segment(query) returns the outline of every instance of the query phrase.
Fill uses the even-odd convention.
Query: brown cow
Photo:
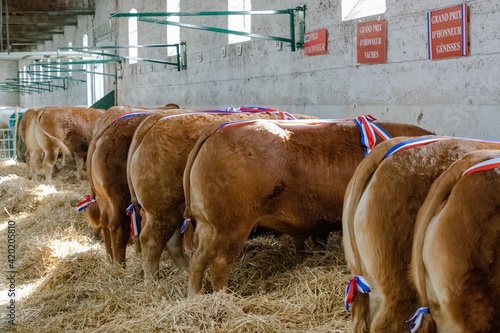
[[[282,117],[282,112],[234,113],[225,112],[221,114],[204,113],[171,117],[148,123],[144,122],[136,131],[129,152],[127,168],[132,204],[141,206],[141,212],[144,227],[139,236],[142,252],[145,283],[158,277],[159,263],[162,251],[167,245],[167,250],[177,266],[183,270],[188,270],[188,261],[182,251],[180,229],[184,204],[184,195],[182,179],[187,157],[203,129],[210,124],[221,119],[228,121],[259,118],[272,118],[277,119]]]
[[[110,108],[100,119],[94,129],[94,135],[89,147],[87,162],[87,172],[90,188],[90,195],[88,200],[95,200],[94,204],[88,206],[88,213],[90,224],[96,232],[102,231],[107,253],[110,259],[118,264],[125,265],[125,254],[130,232],[130,224],[125,212],[131,200],[127,181],[126,164],[129,147],[134,133],[138,125],[145,119],[149,117],[162,117],[169,114],[176,114],[188,111],[179,109],[178,105],[170,105],[162,108],[152,109],[119,106]]]
[[[92,130],[97,119],[102,115],[104,111],[90,108],[66,106],[55,106],[51,107],[45,107],[38,111],[38,117],[35,117],[35,124],[28,126],[27,131],[34,129],[34,135],[39,146],[43,151],[44,155],[43,160],[44,171],[46,180],[50,182],[52,179],[52,173],[58,154],[60,150],[67,155],[73,154],[77,167],[77,177],[81,180],[84,161],[87,154],[88,146],[92,137]],[[37,160],[30,161],[30,167],[33,179],[36,179]],[[31,137],[33,133],[28,133],[27,136]]]
[[[433,184],[417,216],[412,255],[412,276],[419,294],[421,310],[430,309],[430,315],[422,317],[421,332],[436,332],[436,328],[441,332],[500,332],[500,255],[497,250],[500,249],[500,199],[500,177],[499,170],[494,168],[500,167],[500,150],[480,150],[466,155],[449,167]]]
[[[184,184],[186,195],[186,217],[196,220],[194,238],[195,248],[190,261],[189,294],[193,295],[201,290],[204,271],[210,264],[210,274],[214,291],[226,287],[231,268],[243,247],[250,231],[256,224],[297,237],[315,236],[331,231],[341,230],[342,207],[345,189],[356,167],[364,157],[360,132],[353,121],[303,124],[292,122],[260,121],[239,126],[225,127],[219,130],[215,125],[209,128],[200,139],[191,154],[185,171]],[[414,125],[383,122],[378,124],[392,136],[431,134],[427,131]]]
[[[352,307],[352,332],[400,332],[408,330],[408,326],[405,322],[411,315],[417,305],[417,294],[414,286],[409,277],[413,231],[416,216],[434,180],[452,163],[467,153],[475,150],[500,148],[500,143],[438,137],[430,137],[427,144],[399,151],[385,158],[388,152],[413,141],[402,138],[395,138],[378,145],[358,167],[347,189],[343,215],[344,249],[348,267],[353,275],[365,278],[372,290],[371,294],[359,293],[354,296]]]
[[[36,180],[37,165],[41,164],[42,159],[43,155],[43,151],[36,139],[35,133],[36,119],[38,117],[38,113],[43,109],[40,108],[31,108],[26,110],[20,122],[19,129],[19,134],[21,139],[24,143],[26,147],[26,162],[28,163],[30,170],[30,178]]]

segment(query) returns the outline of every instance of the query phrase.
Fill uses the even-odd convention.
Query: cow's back
[[[353,122],[329,123],[320,123],[313,125],[302,125],[292,123],[263,121],[252,124],[223,128],[208,139],[196,158],[196,164],[191,172],[201,177],[192,187],[200,188],[201,184],[216,184],[222,180],[238,179],[238,186],[223,187],[224,191],[235,191],[227,197],[234,198],[244,198],[263,208],[262,215],[275,214],[284,218],[291,217],[289,224],[272,221],[266,222],[259,220],[258,222],[276,230],[298,236],[306,234],[314,235],[341,228],[341,219],[343,199],[346,187],[357,166],[364,158],[360,132]],[[412,125],[392,123],[379,123],[390,135],[424,135],[430,132]],[[233,202],[229,207],[246,206]],[[214,207],[222,204],[213,202]],[[226,196],[219,192],[221,198]]]
[[[60,107],[47,107],[39,116],[39,124],[47,136],[52,137],[55,142],[60,141],[59,146],[66,146],[69,152],[75,153],[83,157],[87,154],[89,144],[91,140],[95,123],[105,111],[90,108],[66,106]]]

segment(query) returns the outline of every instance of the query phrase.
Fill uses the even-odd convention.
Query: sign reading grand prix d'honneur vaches
[[[304,54],[307,56],[318,55],[327,53],[327,29],[322,29],[309,32],[304,35]]]
[[[468,9],[466,4],[459,5],[438,10],[427,12],[428,30],[428,51],[429,59],[438,59],[463,56],[469,54],[468,39]]]
[[[357,63],[386,63],[387,59],[387,29],[386,20],[374,20],[376,21],[361,22],[357,24]]]

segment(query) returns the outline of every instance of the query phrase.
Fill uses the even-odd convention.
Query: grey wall
[[[221,58],[221,48],[227,44],[227,35],[197,30],[181,29],[181,40],[187,42],[188,50],[187,70],[179,72],[172,66],[140,62],[136,64],[125,64],[120,72],[123,76],[117,83],[118,104],[156,106],[174,102],[184,107],[204,109],[225,108],[229,106],[258,105],[278,108],[291,112],[311,114],[327,118],[351,117],[361,114],[371,114],[380,119],[414,123],[441,134],[488,139],[499,139],[496,128],[500,121],[500,85],[498,77],[500,70],[500,1],[468,1],[470,12],[470,56],[433,61],[427,59],[427,38],[426,11],[459,4],[452,0],[410,1],[387,0],[387,12],[379,16],[366,18],[361,20],[382,18],[388,21],[388,55],[386,64],[360,65],[356,63],[356,20],[341,22],[340,1],[307,0],[306,30],[328,29],[328,55],[305,57],[302,50],[291,52],[289,46],[284,45],[282,50],[275,49],[275,42],[255,39],[242,44],[242,56],[236,55],[236,45],[227,45],[227,57]],[[150,1],[126,0],[118,1],[96,0],[96,18],[88,20],[44,48],[54,48],[73,39],[78,41],[87,30],[96,35],[95,44],[102,45],[116,44],[127,45],[127,18],[108,20],[110,12],[127,12],[134,6],[139,12],[152,11],[166,11],[165,1]],[[20,97],[24,107],[39,104],[60,104],[78,100],[83,92],[78,84],[67,91]],[[252,16],[252,32],[288,37],[288,17]],[[139,43],[166,43],[166,26],[139,22]],[[188,0],[181,2],[181,12],[227,10],[225,1],[210,2]],[[276,1],[252,0],[252,10],[292,8],[305,3],[297,1]],[[226,28],[225,17],[186,18],[182,22]],[[139,57],[166,58],[165,50],[141,50]],[[112,90],[115,82],[108,79],[107,88]]]
[[[6,60],[4,61],[0,61],[0,81],[3,82],[8,78],[17,78],[17,69],[18,63],[14,60],[10,61]],[[0,106],[18,106],[20,103],[19,97],[17,94],[4,92],[0,91]]]

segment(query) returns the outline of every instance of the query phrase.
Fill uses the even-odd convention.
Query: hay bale
[[[143,284],[141,261],[131,245],[127,250],[127,269],[109,264],[102,243],[93,237],[85,213],[77,213],[74,207],[88,191],[88,182],[76,180],[76,170],[62,165],[51,186],[27,180],[28,171],[25,163],[3,162],[0,166],[0,224],[5,226],[8,220],[16,221],[16,287],[22,296],[16,303],[16,332],[140,332],[314,332],[346,332],[350,329],[348,316],[343,307],[343,292],[348,278],[339,235],[331,235],[326,252],[303,255],[296,255],[291,237],[264,236],[249,240],[231,274],[229,284],[230,292],[209,293],[187,299],[187,275],[179,272],[166,254],[161,258],[161,280],[145,288]],[[6,318],[1,318],[0,331],[7,332],[13,327],[3,325]],[[7,263],[4,258],[0,263],[0,270],[7,271]],[[0,251],[6,254],[6,243],[1,241]],[[7,289],[6,281],[2,280],[0,288]],[[207,276],[206,291],[210,292]]]

